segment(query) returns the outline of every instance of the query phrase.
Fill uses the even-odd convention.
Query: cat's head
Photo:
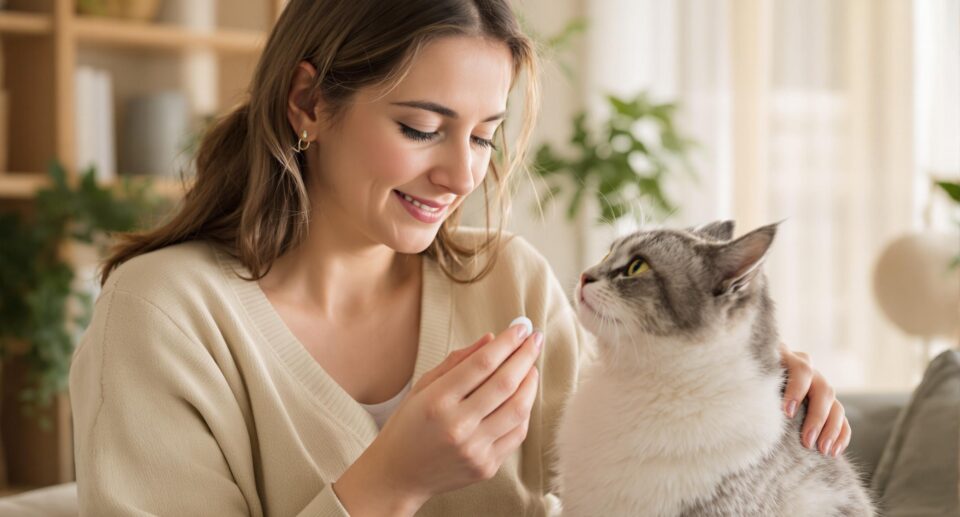
[[[764,226],[733,240],[734,221],[719,221],[699,227],[682,230],[659,229],[639,232],[617,239],[600,263],[584,271],[575,292],[575,303],[580,320],[601,342],[614,343],[628,341],[632,343],[683,343],[709,337],[746,320],[769,303],[760,267],[774,239],[777,225]]]

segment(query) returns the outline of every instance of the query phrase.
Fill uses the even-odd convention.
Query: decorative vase
[[[121,149],[121,169],[124,174],[149,175],[176,177],[185,166],[188,159],[185,147],[189,134],[189,111],[187,99],[181,92],[169,91],[133,98],[127,104],[124,119],[124,138]]]

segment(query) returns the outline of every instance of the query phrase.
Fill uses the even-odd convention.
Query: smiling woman
[[[282,255],[308,241],[308,226],[317,224],[315,210],[321,206],[328,212],[337,205],[329,199],[351,199],[351,211],[365,210],[366,223],[375,217],[370,191],[357,200],[353,192],[335,191],[346,186],[339,180],[360,169],[373,181],[405,179],[400,169],[444,165],[439,174],[457,174],[469,170],[470,176],[448,177],[456,191],[444,193],[419,185],[398,185],[395,189],[423,203],[449,204],[438,228],[428,229],[406,248],[436,259],[445,273],[453,277],[456,265],[489,250],[490,260],[473,281],[488,273],[498,255],[509,198],[509,178],[521,172],[539,103],[538,65],[532,43],[520,31],[508,3],[494,1],[386,4],[370,1],[347,7],[330,1],[288,5],[269,38],[250,87],[250,99],[222,120],[207,134],[198,152],[196,184],[186,197],[184,207],[167,224],[147,233],[118,235],[118,244],[104,264],[101,284],[116,267],[139,254],[197,238],[207,238],[228,250],[251,270],[253,280],[263,278]],[[487,197],[486,173],[493,177],[501,227],[475,249],[457,244],[451,235],[458,225],[463,194],[481,185]],[[521,74],[526,74],[522,123],[512,151],[498,126],[505,116],[506,96]],[[380,190],[379,208],[384,208],[391,189]],[[319,144],[298,154],[297,145]],[[492,150],[500,150],[501,161],[491,161]],[[388,139],[387,129],[407,140]],[[406,241],[397,229],[392,239]],[[361,189],[365,182],[357,179],[352,186]],[[362,223],[354,219],[342,231]]]
[[[521,239],[506,237],[501,228],[458,228],[463,200],[479,187],[495,187],[501,225],[505,223],[509,180],[521,167],[538,104],[537,58],[506,0],[290,1],[269,37],[244,104],[218,122],[200,143],[195,184],[168,223],[145,233],[123,235],[102,268],[102,288],[91,324],[75,354],[70,377],[80,507],[89,514],[126,513],[244,515],[546,515],[551,505],[553,425],[575,380],[581,351],[589,349],[563,291],[543,257]],[[521,75],[527,74],[523,120],[512,150],[502,129],[509,94]],[[540,330],[520,333],[507,323],[523,314]],[[551,333],[551,353],[541,355],[546,331]]]
[[[322,208],[325,217],[312,220],[311,239],[326,251],[343,241],[336,233],[350,232],[371,242],[379,242],[400,253],[418,253],[430,247],[444,218],[456,212],[466,196],[482,183],[490,166],[493,139],[502,120],[515,69],[508,45],[478,34],[438,38],[423,47],[399,81],[386,87],[370,87],[357,92],[349,109],[331,120],[325,117],[329,103],[313,89],[318,71],[308,62],[301,62],[294,74],[287,113],[290,126],[308,142],[317,142],[300,156],[306,163],[308,196],[312,204]]]

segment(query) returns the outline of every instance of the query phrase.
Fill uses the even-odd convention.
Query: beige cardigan
[[[378,435],[374,419],[321,368],[285,325],[256,282],[241,281],[233,272],[250,273],[236,260],[206,241],[193,241],[168,247],[129,260],[112,273],[97,300],[93,319],[74,355],[69,382],[73,415],[79,502],[82,514],[99,516],[125,514],[190,515],[348,515],[329,487]],[[499,333],[518,315],[525,315],[547,335],[540,361],[540,390],[525,443],[502,466],[495,478],[431,498],[416,515],[430,516],[545,516],[554,475],[550,456],[560,409],[577,381],[579,361],[593,358],[593,341],[577,321],[563,289],[544,258],[522,238],[513,236],[492,273],[476,284],[464,285],[450,281],[432,260],[424,259],[419,344],[413,382],[457,348],[467,346],[487,331]],[[458,234],[463,242],[482,237],[479,230],[465,229]]]

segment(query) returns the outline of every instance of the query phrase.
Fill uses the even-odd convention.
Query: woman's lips
[[[402,192],[394,190],[395,195],[405,210],[412,216],[419,221],[426,223],[435,223],[443,219],[446,209],[446,205],[441,206],[440,208],[432,211],[431,210],[416,206],[413,202],[407,200]]]
[[[400,194],[408,196],[419,203],[425,205],[430,208],[443,208],[447,207],[451,203],[442,203],[435,201],[417,197],[407,193],[397,190],[393,190]]]

